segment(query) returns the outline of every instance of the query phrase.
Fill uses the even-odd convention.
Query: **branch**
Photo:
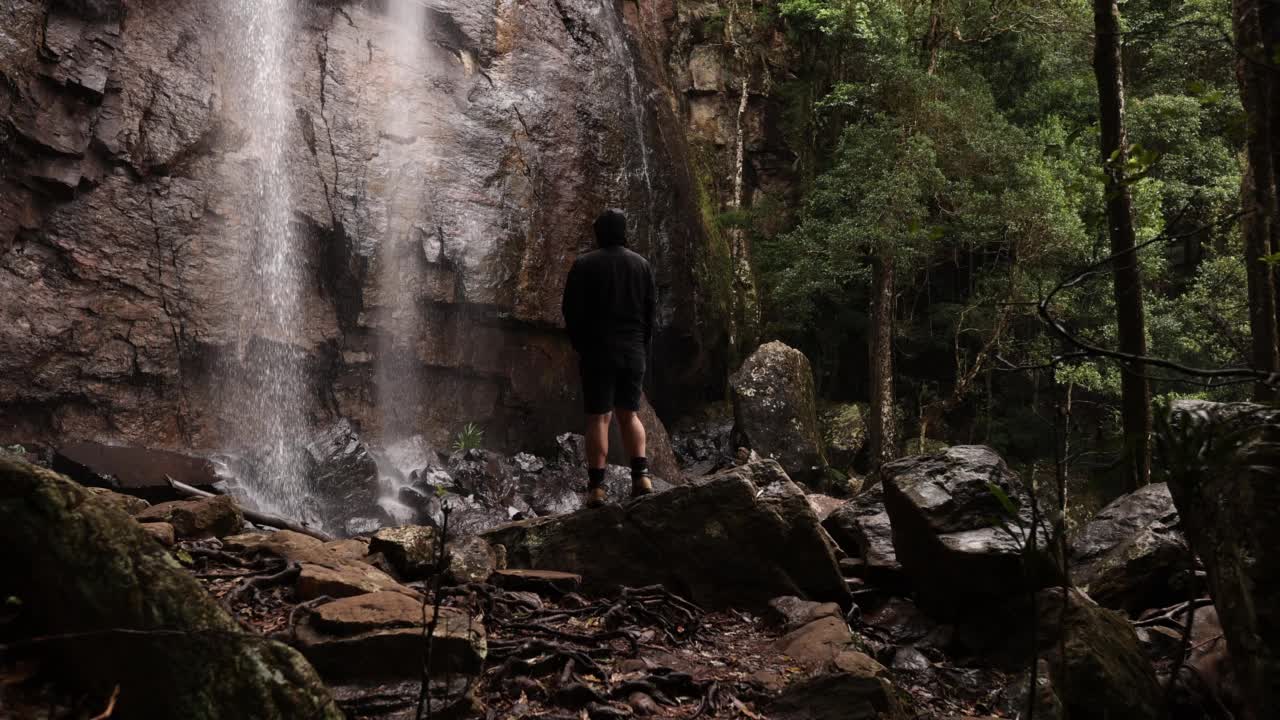
[[[1118,360],[1125,363],[1163,368],[1194,377],[1211,378],[1246,378],[1272,386],[1280,385],[1280,374],[1247,368],[1200,368],[1157,357],[1127,353],[1103,347],[1090,342],[1073,333],[1053,312],[1052,302],[1056,295],[1065,290],[1076,286],[1092,276],[1102,272],[1102,268],[1128,254],[1137,252],[1159,242],[1170,243],[1234,221],[1251,213],[1242,211],[1234,213],[1211,223],[1177,234],[1169,234],[1166,230],[1146,241],[1096,262],[1058,283],[1038,304],[1037,313],[1044,324],[1059,338],[1077,348],[1079,352],[1070,354],[1075,359],[1081,357],[1102,357]],[[1174,224],[1185,213],[1185,209],[1173,220]]]

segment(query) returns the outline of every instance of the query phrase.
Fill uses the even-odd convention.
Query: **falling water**
[[[425,9],[419,0],[390,0],[387,6],[389,31],[383,39],[390,62],[383,92],[385,102],[382,127],[379,134],[381,172],[385,173],[380,199],[385,203],[386,219],[379,251],[379,289],[377,375],[377,394],[384,442],[391,443],[412,433],[422,398],[416,349],[423,330],[417,295],[421,285],[421,236],[426,185],[423,175],[427,160],[421,146],[424,119],[415,85],[425,76],[423,42]]]
[[[607,17],[612,31],[608,34],[610,48],[617,62],[626,72],[628,100],[635,137],[635,145],[628,144],[628,147],[634,147],[638,156],[638,164],[646,198],[650,233],[654,230],[656,217],[655,196],[650,165],[651,150],[648,143],[646,128],[645,109],[641,96],[641,86],[637,75],[635,58],[627,38],[628,34],[620,10],[616,7],[611,10],[603,9],[613,3],[605,3],[600,6]],[[624,172],[631,163],[624,164]]]
[[[247,134],[243,155],[249,201],[241,218],[241,270],[236,295],[239,306],[236,382],[246,398],[237,432],[258,460],[257,470],[243,480],[243,491],[258,508],[290,517],[302,517],[305,486],[299,448],[307,434],[302,402],[306,395],[299,344],[304,324],[300,299],[302,260],[290,222],[292,196],[285,155],[287,132],[293,123],[285,46],[293,31],[293,0],[225,0],[229,30],[232,93],[237,123]]]
[[[425,44],[426,12],[420,0],[390,0],[386,7],[389,29],[380,40],[390,60],[381,95],[385,100],[379,138],[378,173],[385,173],[379,198],[385,205],[386,219],[378,255],[379,304],[376,367],[376,393],[385,453],[378,454],[382,489],[380,504],[396,521],[407,521],[414,513],[395,499],[405,480],[404,470],[395,461],[405,448],[417,448],[413,437],[424,396],[418,347],[426,332],[419,297],[424,285],[422,237],[429,210],[425,199],[430,195],[429,171],[434,158],[426,129],[430,118],[421,106],[422,82],[427,76]]]

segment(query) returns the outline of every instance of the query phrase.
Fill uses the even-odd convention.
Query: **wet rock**
[[[937,632],[938,624],[926,615],[909,598],[893,597],[879,607],[863,616],[864,623],[877,629],[879,633],[895,644],[911,644],[923,641]]]
[[[410,580],[424,578],[434,571],[437,558],[437,533],[433,528],[424,526],[404,526],[377,530],[370,539],[369,548],[370,553],[381,553],[400,574],[402,578]]]
[[[908,646],[897,648],[894,652],[890,667],[896,670],[912,672],[924,672],[932,669],[932,664],[926,656],[917,648]]]
[[[700,477],[732,466],[734,461],[730,438],[734,424],[732,408],[727,402],[709,405],[681,420],[672,433],[673,450],[688,477]]]
[[[176,541],[176,533],[174,527],[168,523],[164,522],[150,522],[142,525],[143,530],[153,537],[162,545],[166,547],[172,547]]]
[[[215,496],[209,498],[161,503],[150,507],[134,515],[139,522],[164,522],[170,524],[178,536],[185,539],[223,537],[239,532],[244,527],[244,517],[235,502],[227,496]]]
[[[783,632],[790,632],[818,619],[826,617],[843,618],[843,614],[840,607],[834,603],[822,603],[806,600],[793,596],[783,596],[769,601],[766,619],[782,628]]]
[[[1019,479],[992,449],[982,446],[956,446],[938,454],[906,458],[882,465],[885,508],[890,519],[895,555],[919,593],[923,605],[941,617],[955,616],[966,609],[981,608],[1018,593],[1044,586],[1053,579],[1047,539],[1041,531],[1035,555],[1024,557],[1024,546],[1031,525],[1027,497]],[[1001,518],[1009,513],[993,488],[997,488],[1016,506],[1017,514],[1002,523]]]
[[[497,556],[491,545],[481,537],[473,536],[449,544],[448,553],[449,560],[448,575],[455,584],[478,583],[486,582],[497,568]]]
[[[167,477],[203,489],[208,489],[219,481],[215,465],[206,458],[171,451],[125,446],[115,446],[92,442],[79,442],[64,445],[56,450],[53,456],[52,468],[85,485],[126,489],[131,493],[156,501],[172,500],[176,498]]]
[[[1280,507],[1280,491],[1274,455],[1257,446],[1258,441],[1275,442],[1276,411],[1253,405],[1229,405],[1179,400],[1174,406],[1171,424],[1197,427],[1200,435],[1226,436],[1250,428],[1256,429],[1250,447],[1254,453],[1246,467],[1218,463],[1202,472],[1192,468],[1171,474],[1169,485],[1189,544],[1205,565],[1211,594],[1220,618],[1242,691],[1253,713],[1261,718],[1280,706],[1280,519],[1275,510]]]
[[[1163,717],[1163,699],[1153,666],[1145,655],[1130,624],[1122,615],[1099,606],[1075,588],[1067,592],[1065,609],[1061,588],[1049,588],[1039,593],[1041,646],[1046,652],[1055,689],[1069,717],[1101,720],[1118,717],[1155,720]]]
[[[344,417],[315,434],[306,447],[310,467],[307,480],[310,496],[319,503],[323,525],[327,527],[345,528],[348,520],[354,517],[364,517],[376,507],[378,488],[378,468],[373,456]]]
[[[423,648],[423,601],[398,592],[374,592],[325,603],[313,609],[297,629],[298,647],[326,681],[335,683],[362,680],[387,680],[419,677]],[[433,639],[431,671],[437,674],[453,673],[472,674],[479,670],[487,651],[484,628],[463,611],[442,606]],[[433,609],[428,605],[426,611],[429,619]]]
[[[734,433],[738,444],[751,448],[762,456],[776,459],[796,481],[820,490],[827,462],[823,455],[821,439],[818,431],[813,381],[809,363],[804,354],[779,342],[771,342],[757,349],[730,380],[735,418]]]
[[[369,535],[375,532],[386,524],[382,518],[378,517],[373,517],[359,516],[348,519],[344,525],[345,534],[350,537]]]
[[[512,457],[512,465],[519,471],[523,473],[539,473],[546,467],[546,463],[543,459],[527,453],[519,453]]]
[[[660,583],[703,604],[764,607],[774,596],[789,595],[848,604],[850,599],[831,547],[804,495],[775,461],[763,461],[705,478],[638,500],[551,518],[541,518],[497,528],[484,535],[492,542],[506,547],[508,564],[514,568],[556,569],[581,574],[588,588],[602,591]]]
[[[782,695],[767,707],[767,716],[773,720],[848,720],[855,718],[882,720],[905,720],[909,715],[898,699],[894,688],[885,678],[874,675],[862,675],[846,672],[818,676],[790,686]]]
[[[852,557],[860,559],[862,566],[860,576],[871,582],[889,587],[901,587],[905,580],[902,566],[898,561],[894,544],[891,521],[884,505],[883,485],[877,484],[831,512],[823,522],[823,526],[843,551]]]
[[[1194,568],[1191,553],[1177,525],[1177,512],[1167,486],[1161,483],[1146,486],[1109,504],[1094,517],[1071,542],[1069,560],[1071,581],[1104,607],[1124,610],[1134,615],[1145,608],[1166,606],[1186,596],[1187,574]]]
[[[1034,690],[1036,696],[1035,717],[1045,720],[1064,720],[1067,716],[1061,701],[1055,692],[1048,662],[1042,659],[1037,662]],[[1018,675],[1006,688],[1002,695],[1003,708],[1009,716],[1018,717],[1026,715],[1030,706],[1029,693],[1032,689],[1031,672],[1027,670]]]
[[[822,403],[820,407],[818,421],[824,445],[824,453],[829,463],[834,467],[847,471],[853,468],[868,439],[866,419],[868,405],[864,403]]]
[[[136,515],[150,507],[150,503],[138,497],[114,492],[104,488],[90,487],[91,498],[90,502],[101,503],[116,508],[130,515]]]

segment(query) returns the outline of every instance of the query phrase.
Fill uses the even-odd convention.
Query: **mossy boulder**
[[[868,405],[864,403],[828,403],[820,404],[819,417],[819,424],[824,444],[824,450],[827,461],[833,466],[847,471],[854,466],[858,456],[863,450],[868,438],[867,421]]]
[[[760,456],[776,459],[794,480],[821,491],[827,465],[818,425],[814,385],[810,363],[803,353],[777,341],[760,346],[730,379],[734,410],[734,443],[755,450]]]
[[[1131,720],[1156,720],[1164,717],[1162,692],[1152,664],[1142,649],[1132,626],[1121,614],[1101,607],[1078,590],[1068,589],[1064,608],[1062,588],[1050,588],[1040,592],[1038,602],[1040,617],[1040,647],[1046,649],[1054,688],[1071,720],[1108,720],[1116,718]]]
[[[40,633],[80,636],[48,647],[97,693],[120,687],[118,714],[122,717],[157,717],[211,720],[226,718],[343,718],[341,711],[309,663],[295,649],[246,632],[128,513],[107,503],[91,502],[91,493],[61,475],[13,459],[0,457],[0,538],[7,586],[33,613]]]

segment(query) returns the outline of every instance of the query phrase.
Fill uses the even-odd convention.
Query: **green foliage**
[[[468,423],[456,435],[452,446],[455,451],[463,451],[482,448],[484,435],[484,430],[474,423]]]

